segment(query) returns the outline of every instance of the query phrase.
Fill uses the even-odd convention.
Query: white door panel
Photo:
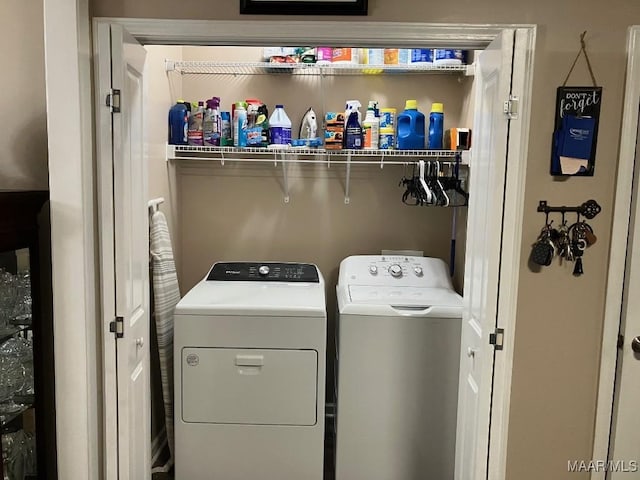
[[[474,123],[474,164],[470,176],[470,189],[463,317],[456,454],[456,480],[485,479],[487,475],[487,465],[494,350],[489,343],[489,336],[496,327],[498,286],[501,246],[503,201],[504,195],[509,121],[503,110],[503,102],[508,99],[511,89],[512,58],[514,43],[514,31],[506,30],[499,36],[479,55],[476,77],[478,83]]]
[[[640,297],[633,292],[639,292],[640,284],[640,211],[638,207],[639,180],[638,163],[639,146],[636,138],[636,165],[627,250],[626,278],[620,331],[624,338],[624,344],[619,352],[616,378],[614,412],[608,470],[610,471],[607,478],[611,480],[640,480],[640,417],[637,412],[640,401],[640,353],[633,352],[632,343],[637,336],[640,342]]]
[[[151,478],[150,463],[150,441],[149,307],[148,231],[146,163],[143,139],[143,70],[146,51],[120,25],[99,26],[97,33],[97,82],[100,100],[97,107],[102,109],[97,123],[100,199],[101,275],[103,286],[103,311],[107,323],[115,317],[121,317],[123,336],[115,341],[107,333],[104,340],[105,389],[118,388],[114,406],[111,402],[105,402],[105,475],[107,479],[134,480]],[[106,113],[103,101],[110,89],[120,92],[120,112]],[[110,361],[116,364],[115,371],[111,366]],[[111,56],[107,60],[99,57]]]

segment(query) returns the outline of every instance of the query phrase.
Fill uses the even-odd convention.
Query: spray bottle
[[[220,101],[220,97],[214,97],[207,101],[207,108],[204,115],[203,126],[204,145],[220,146],[221,130],[221,119],[219,109]]]

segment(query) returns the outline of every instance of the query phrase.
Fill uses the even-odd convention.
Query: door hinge
[[[519,97],[512,95],[510,95],[508,100],[504,102],[503,111],[506,116],[510,119],[518,119],[519,109]]]
[[[117,338],[123,338],[124,334],[124,318],[120,316],[116,317],[114,321],[110,322],[109,329],[110,332],[115,334],[116,339]]]
[[[106,104],[110,109],[111,113],[121,113],[121,91],[118,89],[111,89],[109,93],[106,98]]]
[[[504,329],[500,328],[496,328],[494,333],[489,334],[489,343],[495,347],[495,350],[503,350],[504,342]]]
[[[617,347],[618,349],[622,349],[624,346],[624,336],[621,334],[618,335],[617,343]]]

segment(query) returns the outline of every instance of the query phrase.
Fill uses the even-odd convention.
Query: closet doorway
[[[403,24],[361,22],[346,31],[340,22],[210,22],[96,19],[94,23],[98,207],[102,292],[103,388],[112,397],[104,402],[105,463],[108,478],[148,478],[150,439],[146,422],[138,423],[148,409],[149,349],[143,332],[148,332],[148,278],[143,273],[147,261],[146,192],[147,169],[144,139],[145,80],[139,64],[145,60],[144,45],[263,46],[265,38],[273,45],[319,45],[389,47],[454,47],[480,51],[475,64],[475,80],[469,96],[473,107],[473,145],[469,177],[470,205],[468,215],[463,287],[464,308],[456,454],[456,479],[504,478],[507,426],[523,210],[535,26],[504,26],[500,27]],[[124,330],[120,339],[112,321],[121,316]],[[139,454],[124,455],[134,444]],[[348,192],[349,172],[344,186]]]

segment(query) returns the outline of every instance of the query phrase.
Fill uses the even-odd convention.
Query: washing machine
[[[224,262],[214,264],[208,274],[176,305],[174,333],[175,399],[175,480],[323,480],[326,329],[326,303],[323,277],[315,265],[295,263]]]
[[[441,259],[398,255],[394,256],[351,256],[341,262],[337,290],[338,309],[337,330],[337,371],[336,480],[453,480],[454,473],[462,299],[453,289],[446,264]]]

